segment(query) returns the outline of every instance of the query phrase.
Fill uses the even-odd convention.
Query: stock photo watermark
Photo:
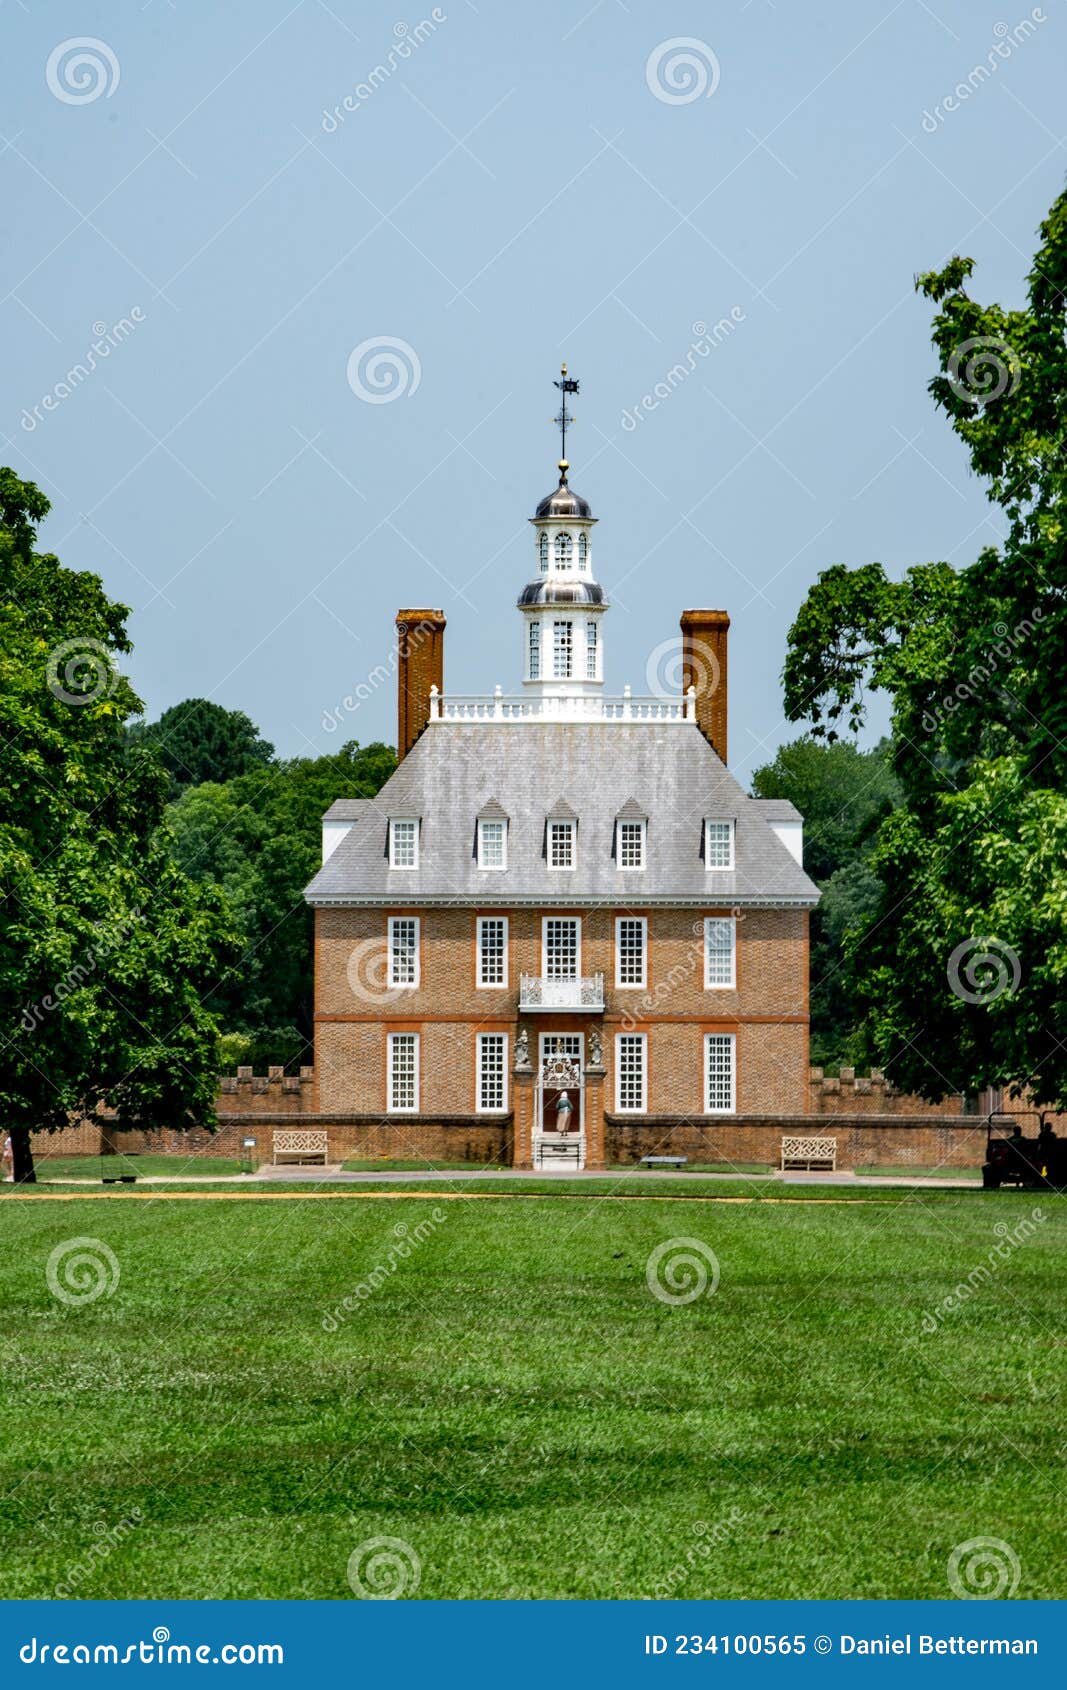
[[[369,338],[358,344],[349,355],[346,371],[348,385],[355,396],[363,402],[378,405],[390,403],[400,398],[413,396],[421,383],[422,371],[421,362],[414,348],[401,337],[378,336]]]
[[[33,1003],[25,1007],[19,1024],[25,1032],[33,1032],[74,993],[83,987],[95,974],[100,963],[122,948],[141,919],[141,909],[135,909],[129,919],[113,930],[107,929],[103,923],[96,924],[94,930],[98,936],[98,942],[90,946],[84,957],[72,966],[51,991]]]
[[[1004,1541],[993,1537],[977,1537],[954,1547],[948,1560],[947,1575],[949,1586],[958,1598],[970,1600],[994,1600],[1012,1598],[1018,1588],[1021,1576],[1021,1563],[1014,1549]]]
[[[135,328],[147,320],[147,313],[138,305],[134,305],[127,314],[110,325],[101,320],[93,323],[91,329],[93,339],[88,349],[36,404],[23,410],[19,424],[26,433],[32,433],[44,422],[47,415],[56,411],[64,401],[74,394],[115,350],[129,339]]]
[[[985,1289],[1004,1265],[1012,1260],[1015,1252],[1034,1237],[1047,1218],[1042,1208],[1035,1208],[1013,1227],[1006,1222],[999,1222],[992,1228],[998,1240],[990,1249],[984,1261],[977,1264],[966,1277],[931,1310],[924,1314],[921,1323],[922,1332],[931,1335],[940,1329],[948,1317],[955,1315]]]
[[[720,1279],[720,1263],[714,1251],[700,1239],[676,1236],[657,1245],[648,1257],[646,1265],[646,1283],[651,1294],[659,1301],[671,1306],[683,1306],[714,1295],[718,1288]]]
[[[1020,958],[1012,947],[998,938],[985,936],[965,939],[952,950],[947,965],[947,980],[953,994],[963,1002],[976,1006],[987,1005],[1006,995],[1010,996],[1020,984],[1022,971]]]
[[[119,86],[121,72],[118,57],[105,41],[92,37],[67,38],[56,46],[49,55],[45,70],[45,81],[50,93],[62,103],[75,106],[87,105],[102,97],[111,98]]]
[[[337,1332],[351,1314],[385,1284],[412,1255],[422,1245],[443,1225],[447,1216],[438,1206],[431,1211],[431,1218],[410,1228],[405,1222],[397,1223],[393,1230],[395,1240],[386,1253],[384,1263],[379,1263],[330,1311],[323,1316],[320,1324],[323,1330],[331,1334]]]
[[[633,406],[622,410],[620,425],[625,432],[634,432],[647,415],[652,413],[681,386],[698,367],[698,360],[708,357],[714,348],[722,344],[746,318],[744,310],[736,304],[726,316],[709,326],[701,320],[693,321],[692,330],[693,338],[683,360],[674,364],[664,377]]]
[[[648,90],[662,103],[673,106],[687,105],[714,95],[720,83],[721,70],[718,58],[710,46],[700,38],[678,37],[663,41],[654,48],[646,60],[645,75]]]
[[[994,685],[999,663],[1008,664],[1028,638],[1039,631],[1038,626],[1044,619],[1044,613],[1040,607],[1034,609],[1031,617],[1023,618],[1011,631],[1003,621],[994,624],[995,642],[986,649],[979,662],[972,666],[966,677],[931,710],[924,713],[921,722],[922,729],[928,734],[934,733],[963,703],[974,699]]]
[[[139,1508],[133,1508],[129,1514],[111,1526],[105,1521],[95,1521],[91,1529],[94,1535],[82,1559],[74,1561],[66,1570],[64,1579],[54,1587],[54,1595],[60,1599],[72,1599],[82,1586],[92,1579],[99,1569],[121,1545],[144,1521],[145,1516]]]
[[[447,15],[440,7],[434,7],[429,16],[412,27],[402,20],[393,26],[394,40],[382,62],[377,63],[334,108],[324,108],[320,121],[322,130],[328,134],[335,134],[346,120],[347,115],[356,113],[388,82],[421,45],[435,33],[438,27],[447,21]]]
[[[365,1600],[395,1600],[415,1594],[421,1581],[422,1564],[419,1555],[406,1540],[390,1536],[378,1536],[362,1542],[352,1553],[347,1564],[347,1579],[355,1597]]]
[[[1041,7],[1034,7],[1030,14],[1013,26],[999,20],[993,27],[994,41],[984,60],[975,64],[967,75],[931,109],[923,110],[921,128],[928,134],[935,134],[951,115],[963,107],[999,69],[1001,64],[1012,57],[1015,51],[1034,36],[1038,27],[1048,21]]]
[[[117,1256],[107,1243],[95,1237],[77,1237],[62,1241],[50,1252],[45,1269],[45,1278],[52,1295],[65,1306],[77,1308],[113,1295],[119,1284],[120,1266]]]
[[[948,361],[948,384],[957,398],[965,403],[977,406],[987,405],[1015,392],[1022,375],[1022,364],[1019,354],[1008,342],[993,336],[971,337],[954,349]]]

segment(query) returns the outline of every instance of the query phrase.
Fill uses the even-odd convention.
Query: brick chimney
[[[721,610],[691,609],[683,612],[680,621],[683,651],[683,693],[692,685],[695,689],[696,714],[698,725],[723,763],[727,764],[727,646],[730,621],[729,614]]]
[[[402,760],[421,733],[429,719],[431,686],[436,686],[439,692],[443,690],[443,639],[446,623],[443,611],[428,609],[400,609],[397,613],[396,624],[398,643],[398,728],[397,750],[398,760]]]

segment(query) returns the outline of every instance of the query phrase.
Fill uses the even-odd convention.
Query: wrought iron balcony
[[[519,1007],[521,1011],[545,1010],[566,1011],[602,1011],[604,1007],[604,975],[598,974],[560,979],[522,973],[520,980]]]

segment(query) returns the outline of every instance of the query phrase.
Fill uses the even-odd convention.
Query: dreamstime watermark
[[[111,353],[128,339],[136,327],[147,321],[147,313],[138,305],[134,305],[127,314],[110,325],[103,321],[95,321],[91,327],[93,339],[87,351],[66,373],[33,407],[24,408],[20,421],[22,429],[28,433],[33,433],[49,413],[53,412],[78,389]]]
[[[440,25],[447,21],[447,15],[440,7],[434,7],[429,16],[412,27],[402,20],[393,26],[394,41],[383,62],[376,64],[363,80],[332,109],[323,108],[320,127],[327,134],[335,134],[344,122],[347,114],[355,113],[372,98],[375,92],[389,80],[424,42],[432,36]]]
[[[364,1541],[352,1552],[347,1564],[347,1580],[355,1596],[360,1599],[391,1600],[413,1595],[420,1585],[422,1565],[420,1556],[405,1540],[390,1536],[378,1536]]]
[[[995,1274],[1012,1258],[1013,1254],[1034,1236],[1048,1217],[1041,1208],[1037,1207],[1013,1227],[1006,1222],[998,1222],[993,1229],[999,1241],[988,1251],[985,1261],[978,1263],[963,1280],[930,1311],[925,1313],[921,1322],[921,1330],[928,1335],[935,1333],[949,1316],[955,1314],[990,1284]]]
[[[995,642],[983,652],[980,659],[950,693],[946,694],[939,705],[924,713],[920,723],[925,733],[931,734],[966,701],[971,700],[994,684],[999,662],[1008,663],[1022,644],[1038,630],[1037,625],[1044,620],[1044,611],[1037,606],[1030,617],[1024,618],[1011,631],[1003,621],[994,624]]]
[[[112,663],[111,656],[105,643],[93,637],[73,636],[49,652],[45,671],[48,690],[58,701],[71,706],[90,705],[113,692],[118,680],[118,674]]]
[[[644,1022],[661,1014],[664,1006],[676,992],[684,987],[705,968],[707,944],[703,919],[693,923],[693,937],[687,945],[681,959],[673,963],[667,971],[658,977],[654,986],[636,996],[627,991],[625,1004],[619,1025],[620,1033],[632,1033]],[[745,921],[745,913],[739,908],[731,908],[727,914],[737,925]]]
[[[678,37],[666,40],[657,45],[648,56],[645,68],[646,85],[651,93],[662,103],[673,106],[687,105],[715,94],[721,78],[721,68],[716,54],[708,44],[699,38]]]
[[[984,61],[975,65],[965,79],[961,81],[931,109],[924,110],[920,127],[928,134],[934,134],[950,115],[961,108],[998,70],[1002,62],[1011,58],[1016,50],[1033,36],[1039,26],[1048,20],[1040,7],[1034,7],[1030,14],[1013,27],[1001,21],[993,26],[994,43]]]
[[[714,1522],[698,1520],[693,1523],[693,1540],[685,1550],[685,1558],[667,1570],[651,1592],[652,1599],[669,1599],[679,1587],[687,1583],[694,1569],[713,1557],[715,1550],[720,1548],[745,1523],[746,1515],[742,1509],[736,1507],[721,1520]]]
[[[947,1580],[955,1595],[962,1599],[1006,1599],[1014,1596],[1021,1578],[1021,1563],[1014,1549],[1004,1541],[990,1537],[978,1537],[953,1547],[947,1565]]]
[[[116,928],[108,930],[103,922],[93,925],[99,941],[90,947],[82,960],[72,966],[54,988],[35,1003],[25,1007],[19,1025],[27,1032],[34,1032],[53,1011],[60,1007],[67,998],[80,989],[93,977],[99,964],[120,949],[141,919],[141,909],[135,908],[130,917]]]
[[[120,64],[112,48],[104,41],[91,37],[77,37],[65,40],[56,46],[49,55],[45,70],[46,85],[54,97],[63,103],[77,106],[89,104],[103,96],[109,98],[116,92],[120,79]]]
[[[51,1251],[46,1264],[45,1275],[49,1290],[58,1301],[70,1307],[80,1307],[114,1294],[120,1279],[120,1266],[117,1256],[104,1241],[91,1237],[78,1237],[64,1240]]]
[[[19,1649],[19,1660],[26,1665],[38,1664],[112,1666],[134,1663],[149,1666],[222,1664],[226,1665],[284,1665],[284,1646],[276,1643],[211,1643],[189,1644],[172,1642],[170,1630],[165,1626],[155,1626],[151,1638],[118,1644],[106,1642],[49,1643],[33,1637]]]
[[[992,403],[1016,390],[1022,375],[1022,363],[1018,353],[1008,342],[993,336],[975,336],[966,340],[954,349],[949,358],[947,381],[955,396],[965,403],[978,406]]]
[[[635,406],[623,410],[620,421],[621,428],[627,432],[634,432],[646,415],[651,413],[695,372],[698,359],[707,358],[715,347],[721,345],[746,318],[745,313],[739,305],[732,306],[728,317],[723,317],[709,327],[703,320],[694,321],[691,326],[693,338],[682,362],[676,363],[652,389],[644,394]]]
[[[377,405],[390,403],[399,398],[414,396],[421,382],[422,371],[420,359],[414,348],[401,337],[378,336],[365,339],[352,350],[347,363],[346,376],[350,390],[363,402]]]
[[[1002,940],[989,936],[968,938],[954,947],[947,964],[947,979],[953,994],[962,1001],[972,1005],[987,1005],[1006,995],[1010,996],[1019,985],[1022,972],[1020,958],[1014,949]]]
[[[646,664],[646,684],[650,693],[659,698],[670,699],[680,698],[689,685],[694,685],[698,697],[707,698],[717,692],[721,681],[721,670],[718,657],[711,643],[698,637],[685,639],[680,636],[673,636],[657,645],[649,655]]]
[[[400,664],[400,640],[392,648],[388,663],[380,663],[356,686],[354,693],[346,695],[336,707],[324,710],[321,723],[322,731],[332,734],[341,726],[343,715],[354,712],[375,694],[380,687],[395,678]],[[435,629],[423,622],[404,628],[405,655],[411,657],[428,641],[435,637]]]
[[[672,1306],[691,1304],[701,1298],[714,1296],[720,1281],[720,1264],[713,1250],[701,1240],[687,1237],[675,1237],[656,1246],[649,1255],[646,1265],[646,1284],[655,1299]]]
[[[370,1005],[382,1005],[393,1001],[402,995],[411,986],[395,983],[391,977],[390,943],[386,937],[373,936],[359,942],[351,949],[346,966],[346,974],[351,991],[360,1002]]]
[[[434,1207],[429,1220],[420,1222],[412,1229],[403,1221],[393,1227],[394,1242],[388,1249],[384,1263],[379,1263],[330,1311],[323,1316],[321,1322],[322,1329],[331,1334],[337,1332],[351,1314],[395,1274],[401,1265],[444,1224],[447,1215],[438,1207]]]
[[[75,1561],[67,1568],[64,1580],[54,1586],[54,1596],[65,1600],[74,1597],[80,1587],[92,1578],[101,1565],[109,1559],[114,1550],[142,1524],[145,1517],[139,1508],[133,1508],[130,1514],[111,1526],[104,1521],[95,1521],[91,1527],[94,1537],[82,1560]]]

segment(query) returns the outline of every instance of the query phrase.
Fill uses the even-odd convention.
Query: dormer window
[[[414,870],[418,868],[419,848],[419,822],[417,818],[391,818],[389,824],[389,868],[403,870]]]
[[[549,566],[549,541],[547,533],[541,532],[538,542],[538,555],[541,574],[547,574]]]
[[[573,552],[573,538],[569,532],[560,532],[555,539],[555,563],[557,570],[565,570],[571,567]]]
[[[506,870],[507,820],[495,818],[478,820],[477,859],[479,868],[483,870]]]
[[[554,870],[572,870],[575,866],[575,846],[576,824],[573,820],[550,820],[548,824],[548,867]]]
[[[571,679],[573,672],[573,626],[570,620],[558,620],[553,623],[553,678],[558,679]]]
[[[707,870],[732,870],[735,865],[735,825],[733,820],[708,819],[705,822],[705,865]]]
[[[588,553],[588,537],[584,531],[579,535],[578,546],[578,562],[580,571],[587,569]]]
[[[618,823],[617,848],[617,857],[618,869],[626,871],[642,871],[646,865],[646,822],[642,819],[620,819]]]

